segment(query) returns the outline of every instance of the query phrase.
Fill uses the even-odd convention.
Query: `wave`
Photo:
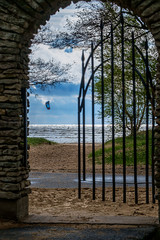
[[[30,126],[29,133],[30,137],[42,137],[47,139],[53,141],[60,143],[77,143],[78,141],[78,128],[77,124],[31,124]],[[95,125],[95,141],[98,143],[100,143],[102,134],[101,135],[102,130],[102,126],[100,124],[96,124],[98,125]],[[92,125],[90,124],[86,124],[86,143],[91,143],[92,141]],[[106,140],[110,139],[111,137],[111,125],[105,125]],[[82,132],[82,124],[81,126],[81,134]]]
[[[29,136],[32,137],[40,137],[45,138],[51,141],[54,141],[58,143],[78,143],[78,125],[76,124],[31,124],[29,130]],[[101,124],[96,124],[95,127],[95,142],[97,143],[101,143],[102,141],[102,128]],[[104,128],[105,132],[105,141],[111,140],[112,138],[112,125],[110,124],[105,124]],[[86,131],[86,143],[91,143],[92,141],[92,125],[87,123],[85,127]],[[115,132],[115,137],[119,137],[122,136],[122,131],[120,132],[119,130]],[[141,130],[145,130],[145,125],[141,125]],[[82,128],[83,126],[81,124],[81,138],[82,136]],[[127,136],[129,133],[126,132]],[[151,127],[150,125],[149,128]]]

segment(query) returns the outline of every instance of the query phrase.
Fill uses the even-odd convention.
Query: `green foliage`
[[[48,145],[56,144],[56,142],[53,142],[43,138],[29,137],[27,139],[28,144],[32,146],[36,146],[42,144],[50,144]]]
[[[124,45],[125,49],[124,51],[125,63],[124,62],[125,68],[124,72],[125,76],[125,113],[125,123],[126,127],[132,135],[134,126],[133,122],[134,120],[133,111],[133,83],[132,56],[132,31],[135,30],[135,35],[140,36],[144,34],[147,36],[147,33],[145,29],[141,29],[139,22],[137,18],[131,15],[124,14],[124,22],[125,28],[124,37],[125,41]],[[115,124],[117,124],[121,127],[123,124],[123,115],[122,93],[123,89],[122,84],[122,56],[121,31],[120,27],[117,27],[114,32],[114,102]],[[111,82],[111,62],[110,64],[111,53],[110,38],[109,41],[105,42],[104,47],[105,48],[104,53],[105,66],[104,67],[104,90],[105,112],[105,117],[107,117],[107,121],[108,123],[112,116],[112,102],[111,93],[112,89]],[[146,90],[139,76],[136,71],[135,75],[136,101],[136,127],[137,131],[138,131],[145,117],[146,99]],[[154,86],[156,82],[156,64],[157,60],[153,51],[154,48],[151,41],[149,44],[149,67],[152,77],[152,82]],[[135,62],[136,68],[140,73],[146,83],[146,67],[144,62],[141,56],[138,51],[135,51]],[[101,88],[101,74],[99,71],[96,76],[95,93],[97,103],[101,104],[102,99]],[[146,40],[143,36],[135,39],[135,44],[145,56],[145,46]],[[154,89],[150,85],[149,89],[151,97],[153,95]],[[150,115],[151,113],[151,102],[150,105]]]
[[[123,110],[122,101],[122,58],[121,27],[120,21],[121,19],[121,13],[123,13],[124,27],[124,40],[125,76],[125,110],[126,120],[125,124],[128,130],[133,134],[133,99],[132,62],[132,31],[134,33],[136,49],[135,54],[135,60],[136,68],[140,73],[146,83],[146,68],[141,55],[136,48],[139,48],[145,58],[146,54],[146,48],[145,50],[146,39],[148,39],[148,47],[149,67],[152,77],[152,82],[155,87],[156,81],[156,64],[158,55],[153,38],[146,25],[138,16],[134,16],[133,12],[128,10],[122,9],[115,4],[108,1],[105,2],[99,1],[99,3],[89,2],[88,7],[82,10],[78,11],[76,15],[77,21],[73,22],[68,20],[68,24],[67,26],[70,39],[74,39],[83,46],[89,45],[92,40],[95,46],[100,40],[101,33],[100,30],[100,22],[103,18],[104,28],[103,26],[104,46],[104,85],[105,97],[104,95],[105,103],[105,116],[108,123],[111,119],[112,113],[111,88],[111,41],[110,37],[111,26],[111,22],[114,30],[113,36],[114,40],[114,78],[115,108],[115,124],[121,127],[122,125],[122,114]],[[138,131],[145,118],[146,89],[137,73],[136,74],[136,106],[137,104],[136,113],[136,129]],[[95,87],[95,99],[98,104],[101,104],[101,81],[100,72],[96,72],[95,75],[96,82]],[[95,56],[98,61],[101,61],[101,53],[99,47],[95,52]],[[150,95],[153,96],[155,89],[150,87]],[[151,102],[150,104],[150,115],[151,113]]]
[[[145,135],[145,131],[140,131],[142,132],[137,133],[137,164],[143,165],[144,163],[145,165],[146,150],[146,146]],[[134,160],[133,141],[133,137],[134,136],[130,135],[126,137],[126,165],[129,166],[133,166],[134,164]],[[122,165],[123,163],[123,139],[124,138],[120,137],[115,140],[115,161],[116,165],[118,164]],[[105,163],[108,164],[112,164],[112,141],[107,141],[105,144]],[[102,149],[100,149],[95,152],[95,159],[97,164],[102,164]],[[149,133],[149,163],[151,166],[151,156],[152,138],[152,134],[150,130]],[[93,154],[89,154],[89,158],[91,158]]]
[[[114,70],[114,106],[115,120],[115,124],[119,124],[121,127],[123,123],[122,110],[123,112],[122,97],[122,81],[121,74],[122,76],[121,66],[119,65],[120,59],[120,55],[119,57],[117,52],[117,61],[115,61]],[[134,118],[133,113],[133,88],[132,73],[132,69],[129,63],[126,67],[125,72],[125,107],[126,123],[125,123],[128,130],[132,133],[133,131],[133,122]],[[146,90],[137,74],[136,76],[136,113],[137,117],[136,122],[136,127],[137,131],[138,131],[143,121],[145,114],[145,112]],[[108,122],[111,116],[112,118],[112,112],[111,83],[111,68],[110,63],[107,63],[104,68],[105,72],[104,85],[104,90],[105,98],[104,96],[105,104],[105,117],[108,117]],[[97,76],[97,80],[95,86],[95,92],[97,103],[101,104],[101,78]],[[141,68],[141,74],[144,78],[145,80],[145,67],[143,62],[142,60],[138,55],[136,59],[137,61],[137,69]],[[129,61],[131,61],[131,57],[128,52],[127,59]],[[129,45],[128,48],[129,50]]]

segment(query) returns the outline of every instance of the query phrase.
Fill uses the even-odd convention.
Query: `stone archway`
[[[0,28],[0,217],[6,217],[20,219],[28,214],[28,195],[30,191],[28,187],[29,183],[27,179],[29,175],[29,166],[23,166],[23,159],[24,155],[23,148],[23,116],[21,92],[21,86],[28,86],[28,57],[31,40],[41,24],[45,24],[46,20],[60,8],[64,8],[70,4],[71,0],[60,1],[56,0],[0,0],[0,17],[1,21]],[[129,8],[145,22],[153,35],[154,36],[159,55],[160,53],[160,17],[159,13],[160,9],[160,4],[159,0],[114,0],[114,2],[125,8]],[[158,124],[156,135],[156,149],[155,153],[156,167],[156,180],[157,188],[160,188],[160,152],[159,148],[160,144],[160,127]],[[157,109],[156,114],[158,119],[160,115],[160,100],[159,96],[160,90],[160,59],[158,63],[157,84]],[[74,0],[73,2],[78,2],[78,0]]]

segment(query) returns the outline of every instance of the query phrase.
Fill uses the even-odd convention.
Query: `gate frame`
[[[145,57],[140,49],[135,45],[135,41],[134,32],[132,31],[131,37],[132,41],[131,45],[132,49],[132,62],[130,62],[124,58],[124,43],[125,45],[124,36],[124,22],[123,13],[121,13],[120,19],[114,28],[111,22],[111,30],[105,39],[103,37],[103,31],[104,25],[102,19],[100,23],[101,36],[100,40],[94,47],[92,41],[91,46],[91,52],[85,64],[84,49],[82,52],[82,75],[78,99],[78,198],[81,198],[81,140],[80,136],[81,134],[80,130],[81,122],[81,111],[83,114],[83,118],[82,122],[83,130],[82,134],[83,142],[82,141],[83,149],[83,159],[82,157],[83,167],[82,171],[83,175],[83,181],[87,180],[86,179],[86,165],[85,142],[85,98],[90,84],[92,84],[92,174],[93,200],[95,200],[95,135],[94,130],[95,120],[94,113],[95,115],[94,104],[95,104],[94,97],[94,76],[97,71],[101,67],[101,105],[102,113],[101,111],[102,125],[102,201],[105,201],[105,158],[104,135],[104,63],[111,61],[111,87],[112,109],[112,180],[113,198],[113,202],[115,202],[115,188],[116,184],[115,179],[115,137],[114,114],[114,62],[115,58],[114,53],[114,40],[113,36],[114,30],[121,24],[121,56],[122,64],[121,62],[122,70],[122,102],[123,110],[122,108],[123,120],[123,181],[123,203],[126,203],[126,151],[125,142],[126,138],[125,113],[125,63],[128,63],[132,68],[133,94],[133,105],[134,127],[134,142],[133,146],[134,152],[134,176],[135,198],[135,204],[139,203],[138,202],[138,193],[137,170],[137,148],[136,137],[137,133],[136,128],[136,108],[135,73],[137,73],[146,91],[146,175],[145,173],[146,181],[145,180],[146,188],[146,204],[150,203],[149,202],[149,137],[148,133],[149,129],[149,99],[152,107],[152,177],[152,203],[155,203],[155,177],[154,170],[155,172],[154,155],[154,139],[155,117],[155,86],[153,85],[151,73],[149,69],[148,52],[148,42],[146,39],[145,45],[145,49],[146,55]],[[135,62],[135,50],[139,50],[138,51],[146,67],[146,81],[136,67]],[[110,38],[111,45],[111,57],[104,60],[104,42]],[[100,52],[100,57],[101,61],[99,65],[94,69],[94,52],[99,46],[101,47]],[[88,66],[91,61],[91,75],[87,83],[85,85],[85,74]],[[149,83],[152,90],[152,97],[150,94],[149,87]]]

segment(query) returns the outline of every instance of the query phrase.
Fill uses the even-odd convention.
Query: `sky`
[[[62,64],[70,64],[69,77],[69,82],[65,83],[58,84],[54,87],[47,87],[44,91],[37,88],[35,88],[33,93],[30,94],[30,110],[29,114],[30,124],[77,124],[77,100],[79,91],[79,87],[81,78],[81,59],[82,49],[77,48],[71,50],[66,48],[64,49],[52,49],[46,45],[40,44],[37,46],[32,46],[32,58],[36,59],[40,57],[46,61],[53,59]],[[66,20],[68,16],[73,22],[75,19],[75,13],[78,9],[75,9],[75,5],[72,3],[68,8],[62,9],[54,15],[50,17],[50,19],[47,24],[52,30],[58,33],[59,30],[63,30],[66,31],[65,26]],[[86,102],[86,123],[89,124],[91,123],[91,98],[89,92]],[[50,101],[51,108],[48,111],[45,106],[45,101]],[[89,51],[85,52],[87,58]],[[98,117],[96,122],[99,123]]]

